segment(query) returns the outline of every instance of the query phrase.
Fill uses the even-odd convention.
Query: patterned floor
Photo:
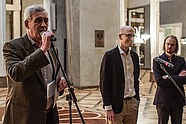
[[[104,111],[102,108],[102,101],[100,93],[99,88],[90,88],[81,90],[78,89],[74,89],[74,92],[77,99],[77,105],[83,117],[84,122],[87,124],[104,124],[105,122],[104,115]],[[140,85],[140,92],[141,100],[139,109],[139,113],[138,120],[137,124],[157,124],[157,116],[155,106],[152,104],[156,87],[155,83],[151,82],[150,81],[150,70],[142,70],[141,68]],[[70,121],[69,114],[69,102],[66,98],[69,94],[68,90],[66,90],[63,96],[60,96],[57,102],[59,109],[60,124],[69,124],[69,119]],[[1,119],[2,115],[4,114],[4,110],[5,100],[7,89],[5,88],[0,88],[0,124],[2,124]],[[82,124],[82,121],[77,111],[77,107],[73,102],[72,105],[72,124]],[[183,120],[183,124],[186,124],[186,109],[184,109]]]
[[[104,116],[102,114],[90,111],[84,110],[81,109],[80,111],[81,113],[78,112],[76,108],[75,110],[74,108],[70,111],[72,111],[71,114],[72,118],[71,118],[72,120],[70,121],[74,124],[82,124],[83,120],[85,123],[86,124],[104,124],[105,122]],[[63,108],[59,109],[60,124],[69,124],[70,122],[69,108]],[[80,118],[80,113],[82,116],[82,118]]]

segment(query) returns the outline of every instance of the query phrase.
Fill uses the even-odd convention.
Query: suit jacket
[[[156,59],[153,59],[153,71],[155,80],[157,84],[157,87],[154,100],[154,105],[159,105],[163,107],[167,107],[170,106],[173,100],[177,100],[176,101],[179,106],[183,106],[185,105],[185,101],[183,97],[174,85],[171,80],[167,79],[163,79],[162,76],[167,74],[161,69],[161,68],[159,63],[154,60]],[[172,62],[171,62],[174,66],[172,69],[166,66],[165,67],[166,71],[168,72],[179,87],[184,94],[184,88],[183,86],[186,82],[186,77],[182,77],[177,75],[181,72],[181,71],[185,69],[185,61],[183,57],[173,55]],[[159,56],[160,58],[166,61],[169,61],[167,56],[164,52],[161,56]]]
[[[103,106],[113,105],[112,106],[112,110],[113,108],[114,113],[119,113],[121,112],[123,108],[124,92],[125,83],[124,70],[120,53],[118,47],[106,52],[102,60],[100,72],[100,90],[102,95],[103,101]],[[130,51],[133,62],[134,68],[134,73],[133,71],[134,77],[134,86],[136,94],[134,97],[138,100],[140,100],[139,93],[139,59],[137,53]]]
[[[20,38],[16,39],[15,39],[9,42],[6,42],[3,48],[3,54],[5,62],[8,80],[8,91],[7,95],[5,113],[4,120],[3,124],[46,124],[46,116],[45,112],[47,100],[46,97],[46,85],[44,81],[43,80],[42,74],[40,69],[50,63],[49,62],[45,55],[40,49],[34,50],[33,46],[26,35]],[[59,122],[56,104],[54,108],[52,108],[54,120],[54,124],[58,124]],[[53,66],[53,71],[55,71],[57,66],[54,56],[53,50],[49,50],[51,55]],[[60,77],[58,75],[57,77],[57,81],[59,81]]]

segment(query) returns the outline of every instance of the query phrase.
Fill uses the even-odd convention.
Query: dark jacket
[[[119,113],[122,111],[123,107],[124,94],[125,80],[124,73],[124,69],[120,53],[118,47],[106,52],[102,60],[100,72],[100,90],[102,95],[103,101],[103,106],[105,106],[112,105],[112,106],[114,113]],[[133,71],[134,77],[134,86],[136,94],[134,97],[138,100],[140,100],[139,93],[139,71],[140,73],[139,66],[139,59],[137,53],[133,52],[135,51],[130,51],[133,62],[134,68],[134,73]]]
[[[161,69],[161,68],[159,63],[154,60],[156,59],[153,59],[153,71],[155,80],[157,84],[157,87],[154,100],[154,105],[161,105],[162,107],[166,107],[170,106],[173,100],[177,100],[176,101],[179,106],[183,106],[185,105],[185,101],[183,97],[175,86],[170,79],[163,79],[162,76],[167,74]],[[173,55],[172,62],[171,63],[175,66],[172,68],[170,68],[166,66],[164,66],[166,70],[170,75],[179,87],[184,94],[184,88],[183,86],[186,82],[186,77],[184,77],[178,76],[181,71],[185,69],[185,61],[183,57]],[[168,58],[164,52],[161,56],[159,56],[160,58],[166,61],[169,61]]]
[[[8,92],[6,102],[4,121],[3,124],[46,124],[46,117],[45,110],[47,101],[46,98],[46,85],[43,79],[40,68],[41,68],[45,66],[50,63],[49,62],[44,53],[39,49],[38,48],[35,52],[32,45],[27,36],[26,34],[25,36],[17,39],[15,39],[9,42],[6,42],[3,48],[3,54],[5,62],[8,80]],[[56,106],[52,108],[54,120],[54,124],[58,124],[59,122],[57,108]],[[55,72],[57,65],[56,67],[56,62],[54,58],[54,54],[52,50],[50,50],[50,53],[52,57],[52,61],[54,66],[53,71]],[[58,76],[57,81],[61,78]]]

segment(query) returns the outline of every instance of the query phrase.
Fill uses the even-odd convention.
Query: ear
[[[25,27],[28,29],[29,29],[29,22],[30,21],[26,20],[24,22]]]
[[[120,34],[118,35],[120,40],[122,40],[122,35]]]

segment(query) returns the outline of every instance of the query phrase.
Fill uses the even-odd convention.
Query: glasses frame
[[[134,34],[126,34],[122,33],[119,35],[125,35],[127,37],[131,38],[132,37],[136,37],[136,35]]]

